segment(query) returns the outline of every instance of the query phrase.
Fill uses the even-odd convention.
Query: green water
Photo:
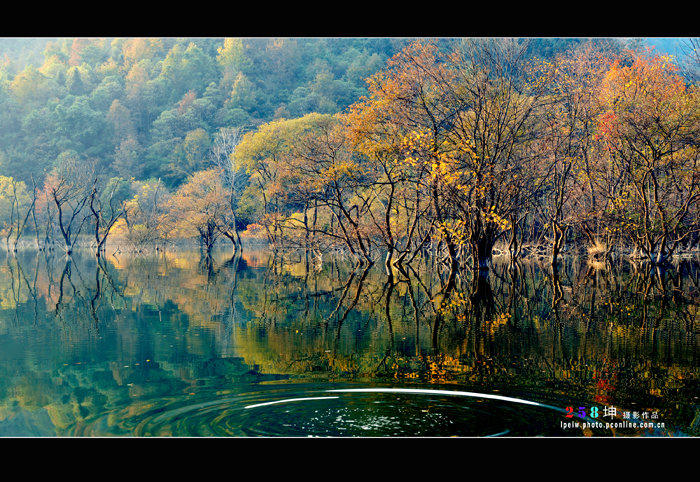
[[[700,431],[697,342],[700,293],[700,268],[690,262],[659,272],[637,269],[625,261],[595,270],[582,260],[566,260],[554,278],[548,268],[529,261],[513,266],[497,261],[487,277],[458,276],[454,288],[441,294],[447,276],[428,259],[389,277],[383,266],[356,267],[340,256],[308,257],[299,252],[276,257],[267,252],[250,250],[234,259],[224,250],[207,263],[194,251],[176,250],[168,253],[96,257],[78,253],[69,258],[30,251],[0,256],[0,437],[138,436],[157,437],[293,436],[374,437],[471,437],[696,436]]]

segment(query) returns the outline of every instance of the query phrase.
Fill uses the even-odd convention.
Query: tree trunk
[[[552,228],[554,238],[552,244],[552,249],[550,263],[553,266],[557,265],[558,257],[564,244],[568,227],[567,226],[563,226],[555,222],[554,221]]]
[[[471,240],[472,256],[472,267],[474,271],[488,271],[490,268],[494,243],[493,239],[484,232],[477,234],[476,239]]]

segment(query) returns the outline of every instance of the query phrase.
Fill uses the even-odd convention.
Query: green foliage
[[[0,174],[28,182],[32,174],[41,182],[60,152],[70,149],[98,159],[104,175],[136,177],[162,176],[171,187],[182,184],[192,169],[182,169],[181,161],[189,161],[185,141],[188,133],[202,128],[210,137],[221,127],[251,127],[274,120],[275,116],[300,117],[311,112],[336,113],[347,107],[365,92],[364,78],[378,69],[405,42],[373,39],[176,38],[54,39],[27,39],[0,39],[0,50],[7,58],[0,66]]]

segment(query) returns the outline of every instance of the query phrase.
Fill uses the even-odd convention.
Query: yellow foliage
[[[123,236],[128,234],[128,227],[126,222],[123,218],[119,218],[113,225],[109,231],[110,235],[117,236]]]

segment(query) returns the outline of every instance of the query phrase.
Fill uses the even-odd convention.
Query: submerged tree
[[[190,177],[188,181],[177,190],[168,201],[167,211],[164,215],[164,221],[172,226],[171,235],[184,238],[198,237],[204,256],[209,257],[216,241],[222,233],[222,222],[229,208],[227,193],[221,182],[221,176],[217,169],[209,169],[203,171],[199,171]]]
[[[315,128],[320,114],[310,114],[298,119],[279,119],[260,126],[255,132],[246,132],[236,150],[235,157],[236,165],[244,169],[249,177],[249,182],[241,196],[241,209],[247,209],[265,229],[270,245],[276,248],[284,244],[286,229],[295,227],[295,223],[289,224],[290,215],[303,207],[304,201],[295,194],[299,181],[297,169],[299,163],[294,161],[297,155],[296,150],[305,135]]]
[[[600,224],[601,214],[596,202],[597,188],[593,185],[600,181],[601,172],[593,171],[601,164],[596,162],[594,144],[595,122],[599,113],[597,101],[601,81],[608,63],[608,59],[591,49],[591,45],[584,45],[579,49],[561,54],[552,61],[540,61],[535,64],[533,81],[542,84],[546,94],[544,105],[538,119],[540,135],[536,144],[542,155],[540,159],[544,183],[538,194],[535,207],[551,236],[551,263],[554,267],[568,235],[573,229],[581,230],[587,237],[592,245],[601,245]]]
[[[87,217],[83,211],[90,198],[95,177],[95,160],[82,160],[74,153],[64,153],[59,157],[57,166],[47,177],[45,183],[46,189],[57,210],[56,216],[58,224],[64,243],[64,248],[67,254],[71,254],[74,248]]]
[[[237,164],[237,159],[235,153],[236,148],[241,141],[242,135],[242,129],[236,128],[221,128],[214,137],[210,153],[211,163],[218,168],[223,186],[227,192],[229,209],[221,222],[221,233],[233,243],[234,252],[242,248],[236,213],[238,205],[238,199],[240,195],[242,174],[241,169]]]
[[[411,122],[407,110],[408,98],[415,95],[416,85],[411,85],[410,80],[414,74],[401,68],[402,64],[397,57],[390,65],[395,68],[389,72],[381,72],[369,79],[370,95],[353,105],[344,118],[348,137],[354,151],[364,159],[364,164],[373,185],[371,191],[375,199],[374,205],[369,212],[371,222],[379,232],[381,243],[386,251],[385,264],[390,273],[393,266],[413,258],[427,243],[434,227],[435,197],[430,197],[430,166],[416,155],[421,137],[417,125]]]
[[[150,244],[156,244],[166,238],[165,226],[161,224],[170,194],[161,181],[161,179],[146,181],[132,181],[131,186],[132,197],[125,204],[124,219],[127,229],[126,238],[138,250]]]
[[[452,184],[455,188],[456,206],[461,215],[472,256],[472,268],[487,269],[492,257],[492,251],[497,239],[513,227],[510,220],[515,218],[530,205],[538,191],[542,173],[537,169],[540,152],[536,149],[537,117],[541,112],[544,100],[544,85],[527,83],[524,54],[528,44],[509,39],[467,40],[452,56],[457,72],[455,86],[450,93],[454,103],[458,102],[461,108],[450,138],[455,147],[451,154],[456,160],[458,174]]]
[[[430,237],[436,235],[435,227],[441,229],[442,242],[446,250],[446,257],[453,273],[457,266],[458,240],[445,227],[452,215],[446,203],[447,193],[444,176],[440,175],[440,161],[443,156],[449,128],[459,107],[446,101],[445,91],[452,83],[452,73],[447,64],[440,62],[444,54],[432,43],[417,43],[405,49],[389,61],[386,69],[369,78],[369,95],[353,105],[348,116],[349,126],[357,151],[367,158],[375,174],[382,178],[384,214],[384,244],[387,250],[386,262],[390,263],[395,251],[406,251],[397,244],[398,238],[392,230],[391,217],[398,215],[396,193],[406,187],[415,194],[404,198],[406,205],[403,216],[418,216],[422,198],[429,210],[422,213],[429,222]]]
[[[95,180],[88,204],[90,210],[92,214],[94,226],[94,234],[96,246],[96,256],[100,257],[104,251],[106,242],[110,233],[116,222],[126,214],[127,206],[126,202],[129,194],[129,183],[123,179],[119,178],[111,178],[102,189],[97,180]]]
[[[344,244],[352,255],[361,263],[372,263],[372,238],[378,234],[371,221],[371,209],[377,202],[375,187],[381,185],[370,171],[368,164],[354,154],[345,123],[336,116],[325,115],[305,116],[310,122],[307,129],[303,132],[295,149],[292,167],[293,179],[293,199],[304,203],[303,225],[306,232],[325,234]],[[306,213],[313,206],[313,220],[310,227]],[[319,215],[323,217],[323,227],[317,223]]]
[[[4,176],[0,176],[0,220],[4,225],[3,230],[5,234],[6,250],[16,252],[18,248],[18,244],[28,222],[30,215],[33,215],[38,193],[33,189],[30,193],[26,185],[23,181],[18,181],[11,177]],[[10,242],[12,239],[12,248],[10,248]]]

